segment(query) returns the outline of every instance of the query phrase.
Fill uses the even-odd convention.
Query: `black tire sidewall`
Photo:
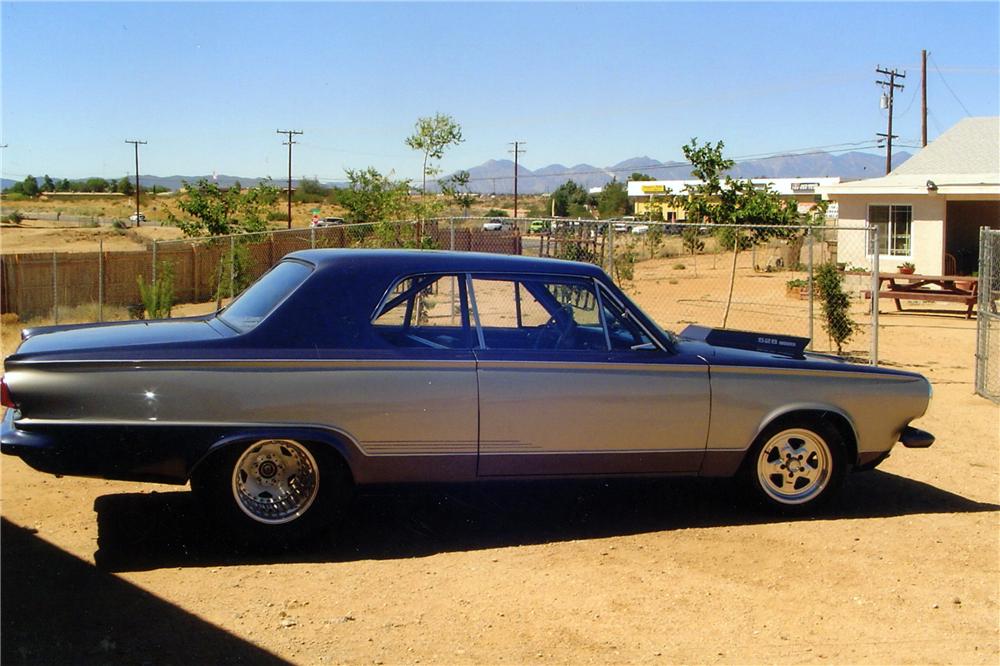
[[[298,441],[296,443],[308,449],[316,461],[318,469],[318,487],[316,497],[302,515],[286,523],[270,524],[254,520],[240,508],[232,491],[232,476],[236,463],[246,451],[260,440],[249,440],[231,444],[217,452],[204,463],[206,467],[192,480],[192,487],[216,522],[239,544],[263,548],[279,548],[317,536],[331,526],[340,516],[351,493],[350,476],[345,465],[336,453],[326,446]]]

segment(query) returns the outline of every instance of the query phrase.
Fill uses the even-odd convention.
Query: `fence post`
[[[57,276],[57,252],[52,252],[52,279],[53,301],[53,315],[55,324],[59,324],[58,299]]]
[[[310,226],[310,247],[311,249],[315,249],[315,227]]]
[[[877,226],[873,226],[869,228],[872,235],[872,248],[871,289],[872,298],[871,325],[872,329],[871,340],[870,365],[878,365],[878,339],[879,291],[880,283],[879,274],[880,270],[879,261],[879,231]]]
[[[235,263],[235,236],[230,234],[230,266],[229,285],[230,299],[234,298],[234,285]]]
[[[157,242],[155,238],[152,243],[152,284],[155,285],[157,278]]]
[[[807,278],[808,300],[808,334],[810,349],[813,345],[814,327],[814,287],[813,276],[814,266],[813,243],[813,231],[811,228],[807,231],[809,240],[808,249],[808,274]],[[799,262],[798,257],[795,262]]]
[[[606,258],[607,266],[607,272],[610,276],[614,276],[614,231],[612,222],[608,221],[606,235],[607,243]]]
[[[103,238],[99,238],[98,276],[98,321],[103,322],[104,278]]]
[[[450,218],[449,221],[450,243],[450,250],[453,251],[455,250],[455,222],[454,218]]]

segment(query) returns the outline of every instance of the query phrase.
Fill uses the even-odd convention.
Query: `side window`
[[[608,296],[606,292],[601,295],[604,310],[605,320],[607,324],[609,341],[612,349],[620,351],[637,349],[645,345],[656,345],[653,341],[618,305],[615,301]]]
[[[489,349],[551,350],[607,350],[607,343],[592,283],[586,280],[537,278],[533,277],[476,277],[472,278],[472,290],[476,312],[476,317],[485,347]]]
[[[401,279],[389,292],[373,322],[373,329],[384,340],[393,346],[402,347],[423,347],[439,349],[468,348],[470,328],[465,298],[464,277],[456,275],[422,275]]]

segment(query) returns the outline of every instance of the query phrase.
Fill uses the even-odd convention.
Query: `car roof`
[[[603,275],[603,271],[593,264],[554,259],[488,253],[427,250],[348,249],[318,249],[293,252],[286,257],[314,264],[319,269],[333,266],[363,273],[369,273],[372,277],[390,274],[398,275],[425,272],[494,272],[498,273],[517,272],[563,275],[581,275],[596,277]]]

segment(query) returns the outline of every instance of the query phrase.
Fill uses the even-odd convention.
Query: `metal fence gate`
[[[980,233],[979,286],[977,347],[976,356],[976,392],[980,395],[1000,404],[1000,314],[997,307],[997,301],[1000,297],[1000,230],[982,227]]]

